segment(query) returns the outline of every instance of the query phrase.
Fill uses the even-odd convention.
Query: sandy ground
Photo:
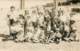
[[[80,51],[80,43],[78,42],[72,42],[70,43],[66,42],[62,42],[59,44],[51,43],[53,44],[42,44],[36,43],[38,44],[30,43],[15,43],[11,41],[4,42],[0,41],[0,51]]]

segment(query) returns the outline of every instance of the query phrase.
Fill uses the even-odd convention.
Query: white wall
[[[34,8],[34,6],[43,5],[43,4],[53,2],[53,0],[25,0],[25,8],[29,8],[33,6]]]

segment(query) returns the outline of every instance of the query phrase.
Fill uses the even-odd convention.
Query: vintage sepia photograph
[[[80,0],[0,0],[0,51],[80,51]]]

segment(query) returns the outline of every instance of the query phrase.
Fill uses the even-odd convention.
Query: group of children
[[[52,42],[57,43],[59,43],[61,41],[71,41],[75,40],[76,36],[74,31],[71,25],[74,24],[75,21],[71,20],[70,17],[71,16],[64,16],[64,14],[62,10],[60,10],[62,9],[58,10],[58,15],[55,14],[55,10],[53,10],[53,8],[50,10],[43,8],[44,7],[37,8],[33,10],[34,9],[30,10],[26,10],[25,9],[24,14],[20,14],[20,13],[15,11],[15,7],[12,6],[10,9],[10,13],[7,15],[9,22],[8,20],[9,25],[8,23],[9,27],[9,30],[10,34],[7,39],[10,40],[12,40],[16,42],[26,42],[41,43],[54,43]]]

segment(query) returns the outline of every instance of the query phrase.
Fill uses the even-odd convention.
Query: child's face
[[[13,10],[14,12],[15,8],[10,8],[12,12]]]

